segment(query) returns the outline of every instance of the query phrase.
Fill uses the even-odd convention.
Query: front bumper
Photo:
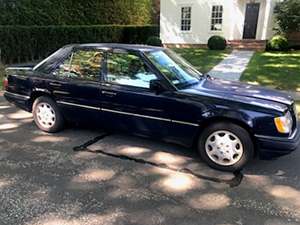
[[[298,148],[300,143],[300,133],[299,126],[289,138],[268,137],[262,136],[256,136],[258,145],[259,153],[260,158],[265,159],[270,159],[278,157],[289,154]]]

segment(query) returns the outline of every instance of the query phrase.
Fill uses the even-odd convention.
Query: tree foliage
[[[300,32],[300,1],[298,0],[285,0],[281,2],[280,2],[276,5],[275,10],[276,18],[278,26],[278,30],[283,33],[296,32]]]
[[[152,24],[153,20],[153,9],[152,0],[72,0],[0,0],[0,25],[18,25],[31,26],[35,25],[39,26],[50,25],[102,25],[100,24],[137,25]]]

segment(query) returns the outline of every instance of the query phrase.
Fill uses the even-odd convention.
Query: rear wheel
[[[206,128],[200,137],[198,145],[198,150],[203,160],[210,166],[216,169],[226,171],[237,171],[242,169],[251,158],[253,158],[254,152],[254,148],[252,140],[248,132],[243,128],[235,124],[227,122],[222,122],[220,123],[216,123]]]
[[[33,116],[36,124],[39,128],[40,129],[46,132],[53,133],[60,131],[63,127],[64,125],[64,121],[62,116],[56,104],[51,98],[44,96],[43,96],[36,99],[33,105]]]

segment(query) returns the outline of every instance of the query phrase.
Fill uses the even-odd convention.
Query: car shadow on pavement
[[[205,163],[201,161],[194,148],[190,149],[184,148],[176,145],[134,136],[119,134],[105,133],[104,133],[93,139],[88,141],[82,145],[74,147],[74,151],[89,151],[87,152],[102,154],[107,156],[149,165],[155,167],[171,170],[177,172],[189,174],[195,177],[195,178],[208,180],[214,182],[227,184],[232,187],[239,185],[242,180],[243,175],[239,172],[233,173],[227,173],[214,170],[208,167]]]

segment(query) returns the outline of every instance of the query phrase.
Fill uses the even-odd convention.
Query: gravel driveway
[[[254,160],[242,173],[232,174],[215,171],[204,165],[191,150],[172,145],[140,138],[117,134],[107,135],[104,131],[73,127],[52,136],[39,131],[33,123],[31,114],[22,111],[9,104],[0,96],[0,224],[39,224],[48,225],[107,224],[169,224],[173,225],[212,224],[253,224],[258,225],[299,224],[300,216],[300,151],[274,161],[264,161]]]

